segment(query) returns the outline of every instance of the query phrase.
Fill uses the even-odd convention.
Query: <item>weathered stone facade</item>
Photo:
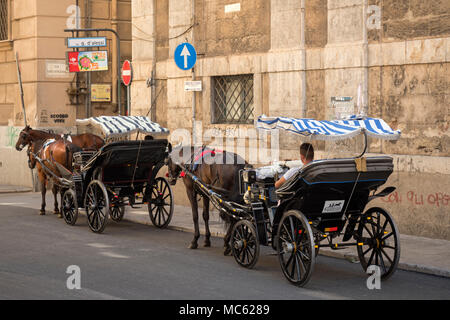
[[[334,96],[353,96],[356,100],[357,88],[361,85],[367,115],[384,118],[393,128],[402,129],[402,138],[397,142],[370,140],[369,154],[389,154],[395,156],[396,170],[388,182],[398,188],[396,196],[378,201],[391,210],[398,221],[402,232],[449,239],[450,172],[449,107],[450,10],[448,1],[382,0],[207,0],[165,0],[151,1],[133,0],[133,25],[140,28],[133,28],[133,61],[136,75],[132,90],[132,113],[150,114],[150,99],[155,100],[155,119],[173,130],[180,128],[192,129],[193,92],[184,92],[184,81],[193,79],[191,71],[182,71],[176,67],[173,57],[176,46],[183,42],[190,42],[196,47],[198,55],[194,76],[196,80],[202,80],[203,90],[195,94],[195,121],[201,121],[202,131],[212,128],[224,132],[253,127],[251,125],[211,124],[212,97],[212,77],[239,74],[253,74],[254,115],[283,115],[323,119],[330,118],[330,99]],[[280,135],[281,158],[297,158],[299,139],[288,135]],[[325,143],[315,143],[319,157],[326,155],[327,147]],[[146,84],[153,70],[155,85],[153,92]],[[182,188],[177,187],[177,200],[184,201]],[[230,5],[240,10],[227,10]],[[145,29],[145,35],[138,29]]]
[[[20,64],[23,85],[27,122],[34,128],[51,128],[57,132],[68,131],[75,132],[75,118],[86,118],[85,96],[80,96],[78,105],[72,104],[66,90],[76,87],[75,75],[65,71],[66,52],[73,50],[66,47],[65,38],[70,37],[72,33],[66,33],[63,29],[76,27],[74,6],[78,5],[80,9],[80,28],[116,28],[121,38],[121,59],[131,59],[131,0],[9,0],[7,22],[9,26],[9,38],[0,42],[0,184],[31,185],[31,175],[27,165],[25,152],[19,153],[13,148],[20,132],[24,126],[24,119],[18,83],[15,56],[17,51]],[[109,60],[108,72],[91,72],[91,84],[111,84],[112,80],[111,71],[115,66],[113,41],[111,33],[100,33],[98,35],[107,37]],[[117,106],[110,103],[92,103],[92,115],[109,114],[116,112]],[[85,87],[86,74],[80,74],[80,87]],[[123,88],[122,99],[124,103],[125,92]],[[81,32],[78,36],[87,36]],[[97,36],[95,32],[90,36]],[[114,91],[112,97],[116,96]]]

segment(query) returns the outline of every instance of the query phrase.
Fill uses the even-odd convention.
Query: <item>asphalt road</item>
[[[110,221],[103,234],[95,234],[89,230],[84,216],[80,217],[76,226],[69,226],[52,214],[39,217],[37,209],[26,208],[7,202],[7,196],[0,196],[0,217],[0,299],[284,299],[450,299],[450,279],[398,270],[390,280],[381,283],[381,289],[369,290],[366,285],[367,276],[359,264],[337,259],[319,256],[311,280],[305,288],[298,288],[289,284],[282,274],[277,258],[269,248],[262,248],[261,256],[254,270],[248,270],[240,267],[231,256],[222,256],[222,239],[212,239],[212,248],[187,249],[193,234],[124,222],[117,223]],[[66,283],[71,274],[65,272],[70,265],[79,266],[81,273],[81,289],[68,290]]]

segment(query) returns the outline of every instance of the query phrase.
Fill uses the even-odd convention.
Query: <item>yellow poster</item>
[[[92,84],[91,87],[91,101],[94,102],[110,102],[111,100],[111,85],[109,84]]]

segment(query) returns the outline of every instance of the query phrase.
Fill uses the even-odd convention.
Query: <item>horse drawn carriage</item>
[[[192,179],[203,196],[207,197],[222,214],[230,215],[236,222],[231,231],[230,243],[235,260],[243,267],[252,268],[257,262],[261,245],[270,246],[276,251],[283,274],[291,283],[303,287],[309,280],[313,271],[316,257],[320,248],[325,247],[337,250],[347,246],[356,246],[360,262],[364,270],[373,265],[380,267],[381,279],[386,279],[394,273],[398,265],[400,254],[399,233],[394,221],[388,211],[378,207],[366,209],[367,203],[378,197],[383,197],[394,191],[395,187],[389,187],[376,194],[377,189],[385,183],[393,170],[393,159],[388,156],[364,157],[367,146],[367,136],[385,139],[399,139],[400,131],[393,131],[383,120],[370,118],[349,120],[319,121],[311,119],[273,118],[262,116],[257,119],[257,128],[269,130],[281,129],[314,139],[329,140],[347,139],[362,133],[365,139],[364,151],[360,156],[353,158],[321,160],[314,161],[306,165],[289,179],[278,190],[273,187],[277,177],[259,177],[257,169],[249,168],[242,170],[240,176],[245,201],[240,203],[230,201],[201,181],[189,168],[185,167],[185,174]],[[340,243],[336,242],[338,238],[342,238]]]
[[[173,203],[171,187],[163,177],[156,177],[171,150],[171,146],[166,139],[153,139],[154,135],[168,133],[168,130],[144,117],[137,116],[115,117],[101,116],[77,121],[78,131],[86,131],[104,136],[107,143],[97,151],[76,150],[73,154],[72,163],[66,166],[54,161],[49,161],[57,168],[58,174],[49,169],[49,165],[36,154],[33,155],[47,173],[51,175],[61,190],[61,214],[67,224],[73,225],[77,222],[79,208],[85,208],[89,227],[93,232],[102,233],[110,216],[115,222],[123,219],[126,205],[134,206],[144,204],[148,206],[149,215],[153,224],[161,228],[166,227],[170,222],[173,212]],[[150,135],[151,139],[137,140],[139,134]],[[130,134],[137,133],[136,140],[129,140]]]

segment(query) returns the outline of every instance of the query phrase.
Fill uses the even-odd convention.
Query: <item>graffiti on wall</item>
[[[6,146],[9,147],[14,147],[18,138],[20,131],[19,129],[11,126],[8,126],[6,132]]]
[[[450,205],[450,195],[443,192],[432,192],[424,194],[410,190],[402,194],[398,190],[385,197],[380,199],[387,203],[402,203],[417,206],[429,205],[437,207],[444,207]]]

